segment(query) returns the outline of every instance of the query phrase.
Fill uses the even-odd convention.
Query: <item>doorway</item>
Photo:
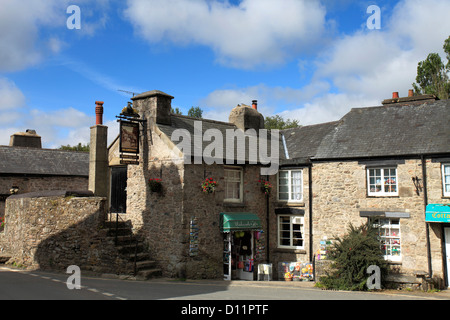
[[[445,229],[444,227],[445,239],[445,251],[446,255],[445,259],[446,263],[446,270],[447,278],[446,276],[447,281],[447,285],[450,289],[450,227],[446,227]]]
[[[127,166],[120,166],[116,167],[111,167],[111,186],[110,213],[126,213],[127,187]]]
[[[228,233],[223,233],[224,239],[224,280],[243,280],[254,281],[254,255],[253,251],[254,245],[254,231],[233,231]]]

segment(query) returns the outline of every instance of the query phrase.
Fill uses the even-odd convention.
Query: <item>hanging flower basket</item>
[[[158,178],[152,178],[148,180],[149,185],[150,189],[151,192],[160,193],[162,192],[162,180]]]
[[[217,185],[216,181],[212,178],[208,178],[202,183],[201,187],[203,192],[206,193],[212,193],[214,192]]]
[[[258,181],[260,184],[262,192],[266,195],[269,195],[271,191],[272,187],[272,185],[268,182],[270,181],[262,180],[258,180]]]
[[[0,230],[1,232],[4,228],[5,224],[5,219],[4,217],[0,217]]]

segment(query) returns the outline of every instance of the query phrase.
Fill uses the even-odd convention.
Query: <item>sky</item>
[[[89,143],[90,127],[95,125],[95,101],[104,101],[104,124],[108,126],[110,143],[118,133],[117,115],[135,93],[160,90],[173,96],[172,107],[180,109],[185,115],[192,106],[202,108],[204,118],[227,121],[230,111],[238,104],[251,105],[251,100],[258,100],[258,110],[265,116],[279,115],[286,119],[297,119],[302,126],[338,120],[352,108],[376,106],[396,92],[405,97],[415,81],[418,62],[424,60],[430,52],[439,53],[444,61],[443,42],[450,34],[450,0],[355,1],[345,0],[69,0],[0,0],[0,145],[8,145],[11,134],[33,128],[42,138],[43,148]],[[371,6],[377,6],[378,10],[367,10]]]

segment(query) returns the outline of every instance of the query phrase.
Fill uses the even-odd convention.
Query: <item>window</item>
[[[367,170],[368,184],[368,196],[393,196],[398,195],[397,172],[397,168],[371,168]]]
[[[294,201],[298,202],[303,200],[303,189],[302,191],[303,179],[302,170],[280,170],[278,177],[279,177],[278,182],[278,200],[285,201]]]
[[[300,249],[304,249],[304,240],[303,236],[304,232],[304,219],[302,216],[286,215],[278,215],[278,248]]]
[[[450,196],[450,164],[442,164],[442,172],[443,190],[443,195],[446,196]]]
[[[224,201],[231,202],[242,202],[243,198],[243,170],[240,168],[225,168],[225,197]]]
[[[379,238],[384,256],[385,259],[391,261],[401,261],[401,249],[400,226],[400,219],[381,218],[374,220],[374,224],[379,230]]]

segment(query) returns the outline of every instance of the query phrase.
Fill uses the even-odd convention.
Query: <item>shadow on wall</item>
[[[107,237],[107,231],[104,227],[106,211],[106,199],[92,196],[90,191],[44,191],[12,196],[7,199],[6,217],[8,224],[5,230],[5,241],[7,245],[7,250],[11,257],[8,263],[33,269],[66,271],[67,267],[71,265],[77,265],[83,270],[87,270],[95,272],[122,272],[125,267],[118,257],[113,241]]]

